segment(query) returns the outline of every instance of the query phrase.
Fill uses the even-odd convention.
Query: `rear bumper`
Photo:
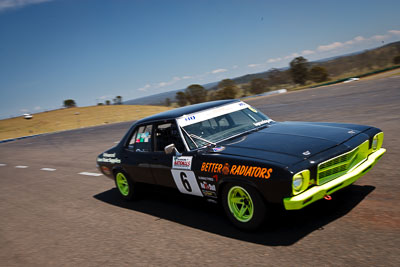
[[[318,200],[323,198],[325,196],[333,193],[353,183],[360,178],[365,174],[373,167],[386,151],[386,149],[382,148],[368,156],[367,160],[351,171],[331,181],[319,186],[315,186],[307,190],[300,194],[293,197],[284,198],[283,202],[286,210],[296,210],[301,209],[306,206]]]

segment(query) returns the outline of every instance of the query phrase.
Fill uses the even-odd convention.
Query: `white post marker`
[[[42,168],[39,170],[46,171],[56,171],[56,169],[50,168]]]
[[[17,166],[15,166],[15,168],[24,169],[29,167],[30,166],[19,165]]]
[[[2,167],[7,165],[5,164],[0,163],[1,168]]]
[[[100,176],[104,175],[100,173],[96,173],[84,172],[80,172],[82,173],[77,173],[81,175],[92,176]]]

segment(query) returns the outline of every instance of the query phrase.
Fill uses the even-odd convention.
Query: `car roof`
[[[236,99],[231,99],[229,100],[222,100],[206,102],[187,106],[178,108],[160,113],[155,115],[144,118],[138,121],[137,123],[140,123],[154,121],[165,120],[174,119],[182,116],[188,114],[190,114],[204,110],[220,106],[236,102],[237,102],[241,101]]]

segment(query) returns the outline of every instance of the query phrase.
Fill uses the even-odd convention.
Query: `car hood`
[[[367,126],[354,125],[344,124],[314,123],[292,122],[284,122],[280,123],[274,123],[263,129],[219,143],[226,149],[218,153],[243,156],[282,163],[285,164],[293,164],[303,159],[306,159],[326,150],[339,145],[370,127]]]

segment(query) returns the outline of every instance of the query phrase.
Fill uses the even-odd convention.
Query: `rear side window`
[[[151,140],[152,134],[152,125],[144,125],[146,126],[142,126],[138,127],[132,136],[128,146],[129,149],[134,151],[137,152],[148,152],[152,151],[152,138]]]

